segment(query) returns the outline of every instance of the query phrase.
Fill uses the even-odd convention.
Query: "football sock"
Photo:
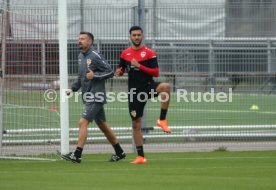
[[[140,156],[144,157],[144,155],[143,146],[136,146],[136,151],[137,149],[138,156]]]
[[[124,152],[119,143],[118,143],[114,145],[113,146],[113,147],[116,153],[116,155],[120,155]]]
[[[75,156],[79,158],[81,158],[82,153],[83,149],[84,148],[78,147],[77,147],[74,153]]]
[[[166,119],[167,109],[162,109],[161,107],[160,118],[158,119],[163,120],[165,120]]]

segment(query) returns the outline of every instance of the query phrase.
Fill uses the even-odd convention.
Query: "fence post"
[[[215,85],[215,79],[214,75],[215,71],[214,54],[213,46],[213,42],[211,39],[209,42],[209,75],[208,79],[207,83],[208,81],[207,87],[208,85],[208,89],[205,90],[209,91],[212,87],[213,89]]]
[[[46,81],[46,44],[45,39],[43,39],[41,45],[41,69],[42,81],[45,85]]]
[[[271,58],[271,42],[269,39],[267,42],[267,49],[268,53],[267,51],[268,58],[267,56],[268,61],[267,64],[268,62],[267,68],[267,72],[270,73],[271,73],[271,68],[272,70],[271,65],[272,67]]]

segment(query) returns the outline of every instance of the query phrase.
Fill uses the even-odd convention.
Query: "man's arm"
[[[115,75],[116,76],[122,76],[124,74],[126,66],[126,62],[125,61],[122,57],[121,55],[120,61],[116,70]]]
[[[80,66],[79,68],[78,75],[76,79],[74,81],[71,86],[72,91],[75,92],[79,90],[81,86],[81,77]]]
[[[140,69],[139,70],[143,71],[144,72],[149,75],[156,77],[160,76],[159,75],[159,68],[158,66],[156,56],[154,59],[153,57],[150,61],[152,62],[152,65],[150,65],[154,68],[147,67],[143,65],[141,65],[138,61],[134,59],[131,61],[131,65],[136,67]]]
[[[96,59],[92,61],[94,62],[91,64],[94,64],[94,69],[93,74],[94,72],[93,79],[99,80],[103,80],[113,77],[114,74],[112,69],[109,63],[103,59],[101,59],[98,57],[96,57]]]
[[[159,68],[158,67],[154,68],[150,68],[143,65],[140,65],[139,69],[147,74],[152,76],[157,77],[159,76]]]

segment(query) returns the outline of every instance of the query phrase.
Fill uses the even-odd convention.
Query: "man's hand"
[[[116,76],[122,76],[123,74],[123,68],[121,67],[119,68],[117,68],[114,74]]]
[[[69,89],[65,90],[66,95],[68,96],[73,92],[72,89]]]
[[[140,68],[140,64],[139,63],[136,59],[132,59],[131,61],[131,65],[137,68]]]
[[[94,77],[94,72],[93,71],[89,69],[87,73],[86,72],[86,76],[88,80],[92,80]]]

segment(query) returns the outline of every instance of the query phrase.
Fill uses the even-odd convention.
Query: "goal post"
[[[59,0],[58,3],[58,12],[59,34],[59,66],[60,70],[59,74],[60,82],[60,116],[61,138],[61,154],[65,154],[69,153],[69,112],[68,99],[66,98],[61,98],[65,96],[65,94],[62,94],[66,92],[63,90],[68,88],[68,73],[67,46],[67,33],[68,35],[67,28],[67,9],[66,0]]]

